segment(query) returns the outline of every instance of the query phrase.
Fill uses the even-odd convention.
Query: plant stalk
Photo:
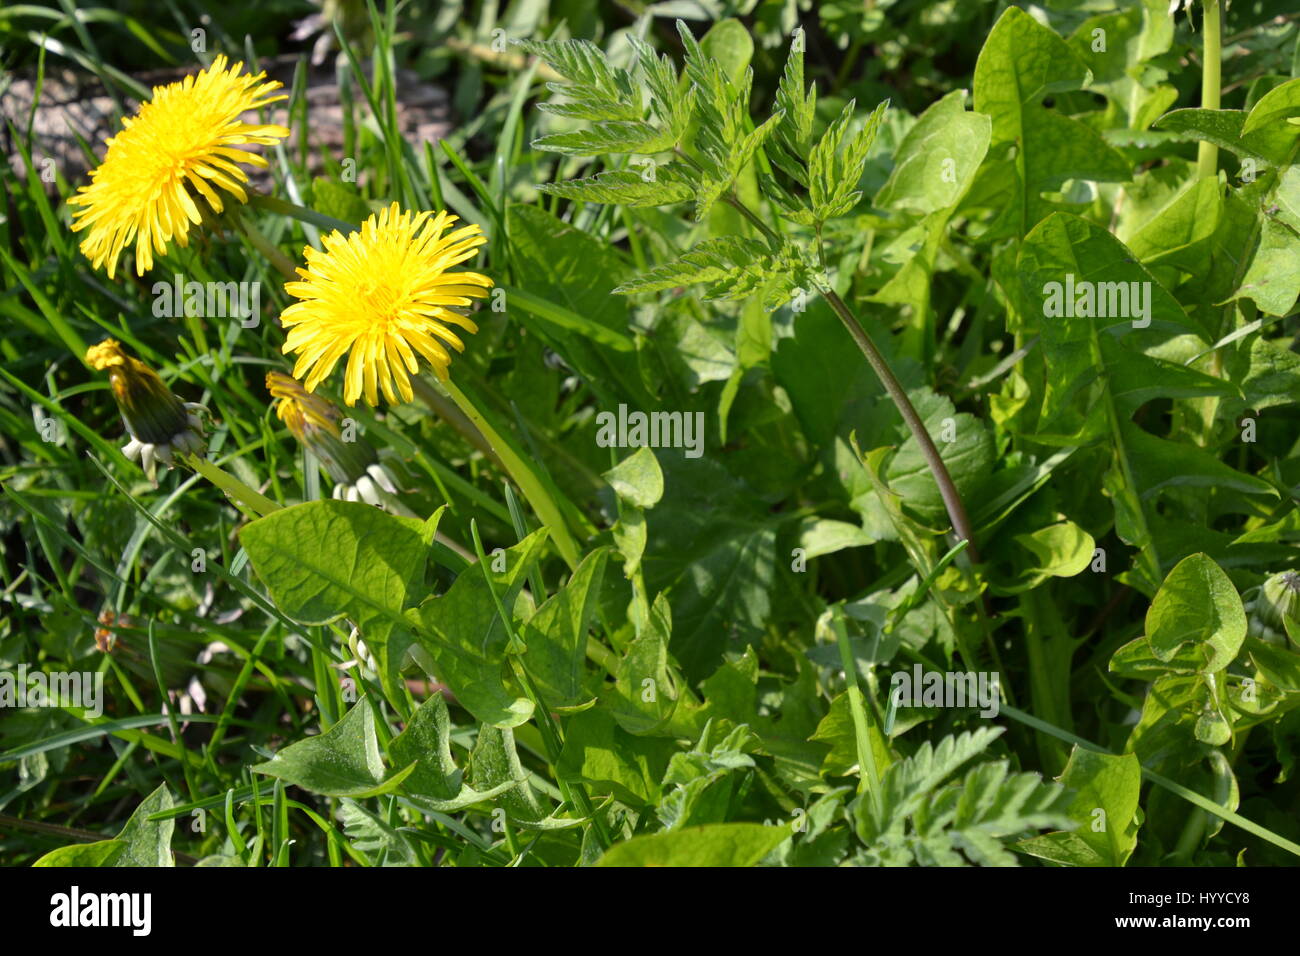
[[[1201,108],[1209,110],[1219,110],[1221,101],[1221,33],[1222,17],[1220,0],[1203,0],[1203,51]],[[1201,139],[1198,149],[1198,179],[1217,177],[1218,146]]]
[[[874,370],[916,440],[938,487],[954,530],[959,539],[968,541],[967,555],[974,564],[981,562],[965,506],[947,469],[923,422],[884,357],[848,307],[834,290],[826,286],[820,290]],[[781,237],[733,193],[728,193],[723,199],[736,209],[770,241],[779,244]]]
[[[866,358],[897,408],[915,439],[938,487],[954,531],[959,539],[969,542],[966,550],[972,562],[979,564],[981,559],[975,544],[973,532],[965,506],[943,460],[919,415],[884,357],[848,307],[835,291],[828,287],[821,290],[833,310],[840,319]]]

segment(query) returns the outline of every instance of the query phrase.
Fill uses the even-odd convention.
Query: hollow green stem
[[[250,193],[248,202],[250,206],[269,212],[281,214],[324,230],[339,231],[346,235],[357,230],[359,225],[334,218],[311,209],[280,198],[257,193]]]
[[[1219,110],[1221,101],[1221,34],[1222,16],[1220,0],[1203,0],[1203,49],[1201,109]],[[1202,139],[1198,148],[1198,178],[1209,178],[1217,175],[1218,146]]]
[[[544,481],[477,409],[468,397],[448,379],[441,384],[450,397],[483,437],[506,472],[519,487],[539,518],[547,528],[559,553],[572,570],[578,566],[578,547],[570,533],[563,514]]]

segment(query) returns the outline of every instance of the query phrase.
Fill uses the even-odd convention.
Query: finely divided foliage
[[[0,856],[24,865],[697,866],[1294,866],[1300,859],[1295,742],[1300,717],[1300,22],[1276,4],[1199,5],[1172,15],[1165,0],[1015,6],[920,0],[908,5],[762,4],[742,20],[686,21],[591,12],[571,24],[527,3],[488,7],[473,23],[403,5],[333,31],[342,128],[294,81],[284,111],[222,120],[217,133],[255,146],[224,159],[270,170],[222,207],[192,178],[170,183],[168,220],[130,240],[130,223],[152,221],[112,152],[88,192],[75,165],[42,176],[44,141],[31,115],[7,116],[18,162],[0,229],[0,350],[0,598]],[[32,89],[80,38],[63,10],[23,4],[0,14]],[[398,66],[446,87],[459,122],[432,146],[404,128],[418,104]],[[103,677],[102,717],[82,700],[39,701],[14,682],[31,671]],[[258,283],[265,314],[233,319],[178,291],[188,283]],[[202,153],[209,121],[147,110],[154,138]],[[140,63],[104,63],[92,46],[75,52],[119,95]],[[117,236],[79,249],[71,230],[109,215]],[[153,38],[143,24],[96,7],[104,30]],[[335,133],[346,154],[314,158],[315,133]],[[239,89],[269,91],[253,62]],[[212,42],[244,49],[214,21]]]

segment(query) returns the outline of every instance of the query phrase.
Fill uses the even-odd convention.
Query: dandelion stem
[[[256,226],[249,217],[239,217],[238,222],[238,228],[260,254],[265,256],[272,265],[286,278],[290,280],[295,280],[299,278],[293,261],[267,238]]]
[[[570,533],[563,514],[544,481],[477,409],[469,398],[449,379],[441,383],[448,394],[486,441],[506,472],[519,487],[540,519],[547,528],[557,549],[572,571],[578,566],[578,547]]]
[[[248,204],[268,212],[278,213],[322,229],[341,232],[345,235],[358,230],[359,226],[318,212],[309,208],[288,201],[281,198],[258,193],[250,193]]]

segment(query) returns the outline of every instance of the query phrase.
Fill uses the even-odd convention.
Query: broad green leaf
[[[415,766],[402,783],[402,792],[423,807],[438,812],[449,813],[491,798],[515,784],[509,783],[496,790],[479,792],[463,782],[463,774],[456,766],[450,750],[451,723],[446,702],[441,693],[435,693],[416,710],[404,730],[390,742],[386,752],[395,766]]]
[[[1300,256],[1296,255],[1300,247],[1300,235],[1286,225],[1266,216],[1262,223],[1260,240],[1237,294],[1252,301],[1267,315],[1288,315],[1300,296]]]
[[[729,823],[687,828],[670,832],[640,836],[614,846],[595,865],[606,867],[753,867],[792,835],[790,828],[741,823]]]
[[[75,844],[58,848],[43,855],[31,865],[35,867],[107,867],[113,865],[112,860],[121,854],[125,845],[119,840],[104,840],[85,844]]]
[[[1129,163],[1086,124],[1042,105],[1047,95],[1084,88],[1092,77],[1086,64],[1062,38],[1017,7],[1010,7],[1000,16],[980,52],[974,75],[974,109],[992,119],[992,144],[1013,143],[1018,147],[1015,163],[1017,182],[1010,213],[1021,236],[1052,210],[1041,194],[1059,189],[1067,180],[1126,181],[1131,174]]]
[[[174,830],[174,818],[154,820],[147,819],[152,815],[170,810],[174,805],[174,801],[166,784],[162,784],[138,806],[119,833],[116,839],[122,846],[118,854],[112,857],[112,867],[171,867],[175,865],[170,846]]]
[[[356,625],[378,665],[380,677],[388,694],[396,693],[397,677],[410,641],[401,615],[422,579],[429,548],[424,536],[436,528],[437,514],[426,528],[366,504],[331,499],[311,502],[279,510],[242,528],[239,537],[256,571],[280,609],[290,617],[305,624],[324,624],[346,617]]]
[[[670,668],[668,650],[672,629],[671,610],[664,595],[660,594],[651,607],[646,624],[636,638],[629,643],[619,666],[614,687],[602,694],[601,703],[622,729],[634,735],[652,734],[664,728],[673,716],[679,696]]]
[[[1130,250],[1148,267],[1174,265],[1190,272],[1205,268],[1210,251],[1209,246],[1218,228],[1222,207],[1221,187],[1216,179],[1203,179],[1192,184],[1132,236],[1127,243]]]
[[[368,702],[363,697],[339,721],[322,734],[300,740],[278,751],[270,760],[254,765],[251,770],[281,779],[308,791],[328,796],[363,798],[393,791],[417,768],[414,762],[391,774],[386,774],[377,739],[373,712]]]
[[[859,525],[837,520],[810,517],[800,523],[798,545],[804,552],[804,558],[809,560],[852,547],[861,547],[874,543],[875,539]]]
[[[965,110],[966,91],[954,90],[927,108],[910,129],[894,153],[894,166],[886,183],[876,195],[874,205],[883,208],[896,208],[923,215],[955,206],[966,193],[988,149],[992,128],[989,116]]]
[[[1240,110],[1215,110],[1195,108],[1173,110],[1159,118],[1154,126],[1179,134],[1180,138],[1205,141],[1241,156],[1254,156],[1261,159],[1266,158],[1252,149],[1242,138],[1242,130],[1247,114]]]
[[[647,447],[641,447],[625,458],[617,465],[603,474],[606,479],[619,497],[641,509],[651,509],[659,502],[663,493],[663,473],[653,450]]]
[[[480,730],[471,758],[471,782],[477,790],[500,794],[495,798],[499,807],[505,810],[511,823],[517,825],[526,821],[539,821],[548,814],[528,780],[528,774],[519,759],[512,730],[483,725]]]
[[[1033,555],[1032,559],[1018,561],[1019,581],[1009,589],[998,588],[1013,593],[1036,587],[1051,577],[1073,577],[1088,568],[1094,554],[1095,544],[1093,537],[1073,522],[1066,520],[1014,537],[1015,542]]]
[[[622,801],[636,806],[657,804],[660,796],[661,782],[670,758],[678,749],[675,741],[658,737],[636,736],[622,729],[603,708],[581,711],[566,720],[564,746],[556,769],[565,779],[585,781],[601,794],[612,794]]]
[[[1160,352],[1179,336],[1193,336],[1204,342],[1203,334],[1179,304],[1111,233],[1083,219],[1058,213],[1041,222],[1024,241],[1017,265],[1026,315],[1033,317],[1042,334],[1045,392],[1040,418],[1040,432],[1060,435],[1062,441],[1080,442],[1107,433],[1103,394],[1109,389],[1121,421],[1131,416],[1142,403],[1156,397],[1234,394],[1232,386],[1160,357]]]
[[[44,867],[171,867],[175,865],[170,846],[176,822],[170,817],[152,821],[148,819],[151,815],[171,810],[175,804],[167,786],[162,784],[139,804],[115,839],[62,847],[44,855],[32,865]]]
[[[1059,782],[1074,792],[1066,813],[1079,824],[1075,830],[1049,833],[1019,843],[1018,848],[1035,856],[1065,865],[1078,866],[1124,866],[1136,847],[1139,823],[1137,818],[1141,785],[1141,766],[1132,753],[1114,756],[1081,748],[1075,745]]]
[[[519,275],[529,277],[525,292],[587,321],[582,329],[556,328],[553,320],[537,321],[524,301],[516,311],[507,297],[508,318],[521,323],[559,353],[590,387],[602,395],[625,396],[644,409],[654,404],[653,398],[641,383],[635,355],[621,350],[614,352],[595,340],[586,325],[602,325],[613,337],[626,339],[629,322],[627,301],[610,293],[629,272],[628,265],[611,245],[536,207],[513,204],[506,210],[513,265]]]
[[[1171,660],[1182,645],[1190,642],[1202,651],[1202,673],[1212,673],[1223,670],[1236,656],[1246,635],[1247,621],[1240,596],[1225,573],[1214,561],[1204,554],[1195,554],[1178,563],[1163,582],[1146,616],[1146,634],[1155,655],[1162,660]]]
[[[1130,422],[1121,423],[1120,430],[1125,445],[1129,450],[1130,462],[1139,493],[1145,500],[1162,488],[1183,486],[1194,487],[1226,488],[1244,493],[1277,496],[1277,491],[1267,482],[1233,469],[1214,455],[1194,445],[1156,437]]]
[[[957,414],[951,400],[928,389],[924,389],[910,396],[958,491],[966,501],[978,501],[992,469],[995,455],[992,436],[982,422],[967,413]],[[896,455],[890,460],[885,478],[890,488],[902,498],[903,505],[923,523],[932,527],[945,521],[947,514],[940,491],[914,437],[908,432]]]

